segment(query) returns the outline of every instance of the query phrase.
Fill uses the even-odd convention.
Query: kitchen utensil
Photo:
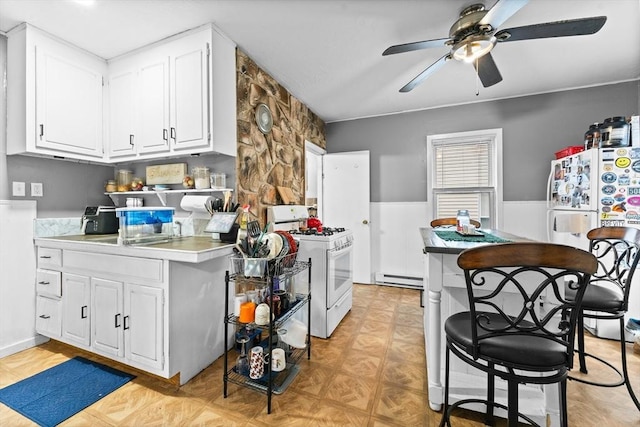
[[[281,348],[274,348],[271,353],[272,371],[279,372],[283,371],[286,366],[286,361],[285,350]]]
[[[251,349],[250,366],[250,371],[249,376],[253,379],[260,379],[264,374],[264,364],[268,363],[269,355],[264,355],[264,349],[260,346],[256,346]]]
[[[236,369],[239,374],[244,375],[248,375],[250,368],[249,363],[246,352],[246,343],[250,341],[249,336],[245,335],[241,335],[236,338],[236,342],[241,349],[241,353],[236,360]]]
[[[259,223],[260,222],[253,220],[255,221],[249,221],[247,224],[247,232],[249,237],[256,238],[260,236],[261,230]]]
[[[255,317],[255,310],[256,306],[254,302],[249,301],[245,303],[241,303],[240,310],[239,323],[250,323],[254,321]]]
[[[269,305],[265,303],[261,303],[256,307],[255,318],[255,324],[262,326],[268,325],[271,319]]]
[[[307,326],[302,322],[294,318],[292,318],[284,325],[287,332],[284,338],[285,342],[293,347],[301,349],[306,348]]]
[[[235,295],[234,302],[234,315],[238,317],[240,316],[240,309],[242,304],[248,301],[247,299],[247,295],[244,293],[239,293]]]

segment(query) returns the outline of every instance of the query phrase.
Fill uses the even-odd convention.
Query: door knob
[[[365,225],[367,225],[369,223],[368,220],[366,220],[366,219],[361,222]]]

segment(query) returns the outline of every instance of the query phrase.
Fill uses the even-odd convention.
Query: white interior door
[[[352,230],[354,235],[353,264],[353,280],[357,283],[373,283],[371,270],[370,229],[369,223],[370,217],[370,151],[358,151],[332,154],[324,154],[323,159],[323,207],[321,219],[324,224],[331,227],[344,227]]]

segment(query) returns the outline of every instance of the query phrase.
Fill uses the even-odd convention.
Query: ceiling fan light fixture
[[[452,51],[453,58],[460,61],[471,63],[490,52],[495,45],[496,41],[495,37],[491,36],[472,36],[464,39],[453,46]]]

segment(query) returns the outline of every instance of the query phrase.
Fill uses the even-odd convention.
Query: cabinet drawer
[[[37,269],[36,274],[36,290],[38,294],[60,297],[61,295],[61,272],[51,270]]]
[[[61,336],[61,302],[62,301],[42,296],[38,296],[36,302],[36,331],[41,334],[53,338]]]
[[[58,268],[62,267],[62,250],[50,248],[38,247],[38,251],[37,268]]]
[[[136,281],[140,280],[158,282],[163,282],[163,261],[158,259],[140,258],[106,254],[65,250],[65,270],[72,269],[87,271],[92,275],[112,278],[115,277],[119,279]]]

